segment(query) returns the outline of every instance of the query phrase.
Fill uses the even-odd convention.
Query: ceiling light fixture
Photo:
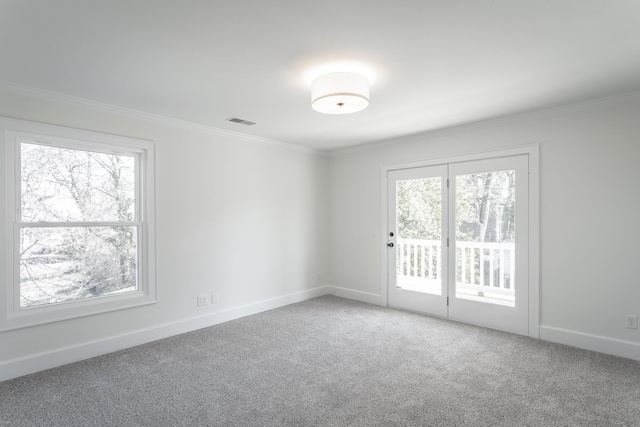
[[[313,109],[319,112],[329,114],[346,114],[361,111],[369,105],[369,82],[366,77],[356,73],[348,72],[334,72],[317,77],[311,84],[311,100]]]

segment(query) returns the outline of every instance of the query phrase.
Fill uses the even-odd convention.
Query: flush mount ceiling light
[[[311,100],[313,109],[319,112],[329,114],[346,114],[361,111],[369,105],[369,82],[366,77],[356,73],[348,72],[334,72],[316,77],[311,84]]]

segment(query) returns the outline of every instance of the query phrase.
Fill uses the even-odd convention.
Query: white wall
[[[152,140],[157,142],[157,237],[159,302],[153,305],[0,333],[0,380],[16,376],[312,297],[326,292],[316,273],[329,278],[332,293],[375,303],[381,301],[380,254],[380,221],[381,165],[487,151],[535,143],[540,143],[541,209],[541,338],[640,359],[640,332],[624,328],[624,314],[640,314],[640,190],[640,94],[584,106],[422,135],[335,153],[328,158],[315,153],[130,117],[126,115],[0,92],[0,116],[15,118]],[[218,292],[220,304],[196,308],[197,294]]]
[[[22,119],[156,141],[157,169],[157,304],[0,333],[0,380],[24,373],[104,352],[304,299],[325,293],[316,273],[328,277],[327,234],[327,157],[313,151],[251,141],[246,139],[143,120],[74,105],[36,99],[9,93],[0,93],[0,116]],[[219,304],[196,307],[197,294],[218,293]],[[0,172],[4,174],[6,165],[2,164]]]
[[[381,166],[390,164],[487,151],[536,143],[540,144],[540,156],[541,302],[541,338],[628,357],[640,359],[640,331],[625,329],[625,314],[640,314],[640,93],[624,97],[455,129],[425,134],[357,149],[334,152],[330,160],[330,285],[337,288],[340,294],[373,302],[383,302],[381,295],[380,251],[381,237],[372,237],[375,230],[380,236],[381,186]]]

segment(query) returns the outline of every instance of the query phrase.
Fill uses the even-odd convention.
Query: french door
[[[390,306],[442,316],[448,316],[447,300],[448,294],[446,275],[448,271],[446,251],[447,233],[447,165],[390,171],[388,175],[389,213],[388,241],[389,255],[388,302]]]
[[[388,211],[387,244],[388,248],[388,306],[425,313],[523,334],[528,334],[528,159],[526,155],[463,162],[388,171]]]

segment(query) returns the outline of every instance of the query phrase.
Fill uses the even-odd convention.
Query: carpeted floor
[[[538,341],[524,337],[347,300],[326,296],[108,355],[0,383],[0,426],[467,426],[640,426],[640,362]]]

